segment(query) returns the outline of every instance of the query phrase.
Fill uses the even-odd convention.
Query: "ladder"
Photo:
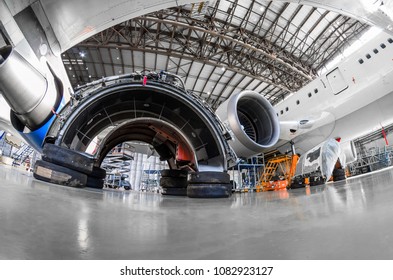
[[[285,178],[289,183],[292,175],[290,171],[291,169],[292,157],[287,155],[282,155],[269,160],[266,165],[264,169],[256,186],[257,192],[261,190],[262,190],[268,186],[269,182],[272,181],[273,177],[276,173],[278,169],[285,175]]]

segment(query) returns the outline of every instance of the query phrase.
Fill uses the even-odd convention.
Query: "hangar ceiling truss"
[[[187,88],[206,99],[215,108],[233,93],[247,88],[259,92],[275,104],[291,93],[296,91],[318,76],[320,70],[370,27],[352,18],[319,8],[283,2],[254,0],[217,0],[208,2],[203,2],[162,10],[129,20],[100,32],[63,53],[63,60],[72,84],[76,86],[102,77],[144,70],[155,71],[165,70],[181,76],[185,81]]]

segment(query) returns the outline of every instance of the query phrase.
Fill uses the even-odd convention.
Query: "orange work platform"
[[[290,186],[292,178],[295,172],[296,166],[298,159],[298,155],[287,156],[289,155],[282,155],[269,160],[264,169],[261,175],[259,180],[256,185],[256,192],[265,191],[269,191],[280,190],[285,189]],[[282,177],[278,180],[274,180],[275,175],[276,176]]]

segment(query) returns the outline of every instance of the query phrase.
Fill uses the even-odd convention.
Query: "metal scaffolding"
[[[387,167],[392,165],[393,151],[393,146],[390,146],[388,141],[392,134],[393,130],[393,123],[384,127],[381,126],[381,129],[376,130],[368,134],[358,138],[353,141],[357,150],[357,160],[349,164],[349,170],[352,175],[356,175],[365,173]]]
[[[264,156],[258,156],[250,159],[246,162],[241,162],[231,169],[229,173],[231,177],[231,182],[233,185],[233,190],[237,192],[244,192],[255,191],[257,182],[260,180],[260,176],[265,166],[264,160]]]

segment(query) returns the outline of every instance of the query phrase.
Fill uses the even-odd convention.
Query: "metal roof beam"
[[[267,52],[262,49],[253,46],[249,44],[220,33],[212,30],[208,30],[198,27],[189,25],[175,21],[165,20],[149,17],[143,18],[145,17],[139,17],[135,20],[143,19],[147,19],[153,21],[170,24],[174,26],[195,29],[193,30],[204,32],[213,37],[218,38],[224,40],[231,41],[244,48],[246,48],[254,51],[267,57],[268,58],[278,62],[278,63],[282,64],[289,69],[294,72],[310,81],[314,79],[310,74],[300,70],[296,67],[291,65],[291,64],[284,61],[280,58]]]

